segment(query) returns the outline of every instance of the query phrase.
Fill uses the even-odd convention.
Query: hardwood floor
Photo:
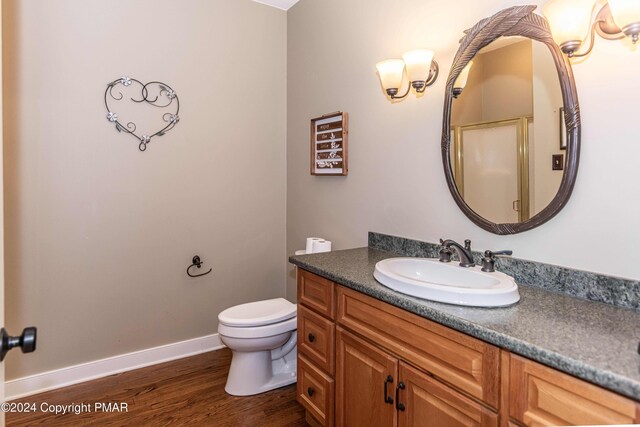
[[[37,411],[33,413],[7,413],[7,427],[40,425],[53,426],[78,426],[89,425],[112,426],[161,426],[170,425],[217,426],[274,426],[306,426],[304,409],[295,401],[295,385],[250,397],[235,397],[227,395],[224,390],[231,354],[228,349],[224,349],[116,375],[20,399],[15,402],[36,403]],[[50,405],[88,404],[92,412],[78,410],[81,414],[69,413],[57,415],[40,411],[43,404]],[[95,410],[95,402],[110,403],[127,403],[128,412],[104,412]]]

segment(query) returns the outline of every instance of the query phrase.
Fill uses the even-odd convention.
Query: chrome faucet
[[[465,246],[463,247],[458,243],[452,240],[448,239],[446,240],[440,239],[440,241],[442,248],[440,252],[440,262],[449,262],[452,248],[457,254],[460,260],[459,266],[463,267],[471,267],[475,266],[475,264],[471,250],[471,242],[469,239],[465,240]]]

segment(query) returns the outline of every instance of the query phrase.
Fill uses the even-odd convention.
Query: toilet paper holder
[[[190,269],[195,266],[199,269],[201,268],[203,263],[198,255],[195,255],[192,259],[192,264],[188,267],[186,271],[188,276],[193,277],[200,277],[208,274],[212,271],[212,267],[207,272],[199,274],[195,274],[195,275],[190,273]]]

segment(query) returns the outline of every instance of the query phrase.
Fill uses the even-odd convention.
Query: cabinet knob
[[[311,387],[308,387],[307,391],[307,395],[308,393],[309,397],[311,397],[315,394],[315,390]]]
[[[311,333],[310,334],[309,332],[308,337],[309,342],[313,343],[316,339],[315,335]]]

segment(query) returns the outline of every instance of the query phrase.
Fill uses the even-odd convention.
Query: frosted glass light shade
[[[471,69],[473,65],[473,61],[470,61],[463,69],[458,77],[455,82],[453,87],[455,88],[464,89],[467,83],[469,74]]]
[[[402,56],[407,68],[408,79],[413,82],[416,81],[427,81],[428,79],[434,54],[434,52],[430,50],[414,50],[404,53]]]
[[[561,46],[568,42],[581,42],[589,32],[592,11],[595,0],[550,0],[543,8],[543,13],[549,22],[553,37],[557,44]]]
[[[608,0],[609,6],[614,20],[619,27],[623,29],[634,23],[640,23],[640,1],[636,0]]]
[[[399,59],[391,59],[379,62],[376,65],[382,85],[385,90],[390,89],[398,89],[401,85],[405,63]]]

